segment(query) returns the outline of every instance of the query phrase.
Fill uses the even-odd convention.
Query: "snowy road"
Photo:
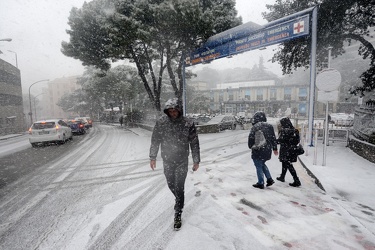
[[[219,134],[200,134],[202,162],[198,172],[189,171],[185,188],[186,196],[183,217],[183,228],[178,232],[172,231],[173,209],[173,197],[166,185],[162,170],[162,163],[159,156],[156,170],[152,171],[149,166],[148,154],[150,142],[150,133],[137,134],[115,126],[97,125],[80,144],[80,150],[76,150],[55,161],[38,168],[34,173],[18,180],[6,188],[12,189],[0,201],[0,249],[186,249],[370,249],[374,249],[374,235],[354,219],[333,199],[323,193],[309,176],[298,167],[299,174],[303,184],[302,188],[293,188],[284,183],[277,183],[273,186],[264,190],[253,189],[251,185],[256,181],[255,172],[247,145],[247,131],[226,131]],[[274,157],[270,162],[269,166],[275,178],[280,169],[280,163]]]

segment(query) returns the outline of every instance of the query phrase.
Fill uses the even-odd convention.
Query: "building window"
[[[257,89],[257,101],[262,101],[263,99],[263,89]]]
[[[292,89],[289,87],[285,88],[284,89],[284,100],[291,100],[292,98]]]
[[[304,115],[305,115],[307,111],[306,104],[307,103],[300,103],[298,106],[298,113]]]
[[[245,92],[245,96],[244,96],[246,100],[249,100],[250,102],[250,89],[246,89]]]
[[[228,99],[229,101],[233,101],[234,99],[234,97],[233,90],[226,91],[228,92]]]
[[[299,88],[299,96],[298,94],[299,101],[306,101],[307,99],[307,88]]]
[[[270,100],[274,101],[277,100],[277,89],[273,88],[271,88],[270,91]]]

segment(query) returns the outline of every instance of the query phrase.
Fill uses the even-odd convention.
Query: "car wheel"
[[[66,141],[65,135],[64,133],[63,138],[64,139],[57,141],[57,144],[61,145],[65,143]]]
[[[31,146],[35,148],[36,146],[37,148],[37,144],[35,143],[31,143]]]

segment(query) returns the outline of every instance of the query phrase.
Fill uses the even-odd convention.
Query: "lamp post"
[[[9,42],[13,40],[10,38],[3,38],[5,39],[0,39],[0,41],[5,41]],[[0,54],[2,54],[2,52],[0,49]]]
[[[37,122],[37,118],[36,105],[36,100],[38,96],[45,94],[46,93],[42,93],[34,97],[34,107],[35,119]]]
[[[13,51],[9,50],[7,51],[11,52],[15,54],[16,64],[17,69],[18,67],[18,62],[17,57],[17,53]]]
[[[44,79],[46,80],[40,80],[31,84],[29,87],[29,103],[30,109],[29,113],[30,117],[31,125],[33,124],[32,112],[31,99],[31,95],[30,90],[33,85],[40,82],[45,81],[49,81],[49,79]]]

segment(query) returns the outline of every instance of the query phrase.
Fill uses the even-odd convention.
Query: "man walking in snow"
[[[273,185],[274,181],[271,176],[270,172],[266,164],[265,165],[266,161],[271,159],[272,151],[273,151],[275,155],[278,155],[276,136],[275,135],[273,126],[271,124],[267,123],[267,119],[265,113],[261,111],[254,113],[252,125],[248,138],[248,146],[252,151],[251,156],[255,165],[258,179],[257,183],[252,186],[256,188],[264,189],[264,174],[267,178],[266,185],[267,187]]]
[[[175,197],[175,202],[174,211],[175,209],[174,226],[175,230],[179,230],[181,226],[181,216],[184,205],[184,187],[188,169],[189,145],[192,153],[193,163],[193,171],[195,171],[199,168],[200,158],[200,149],[198,135],[194,123],[189,119],[183,116],[177,98],[174,98],[167,101],[165,105],[164,112],[167,116],[164,116],[157,121],[152,134],[150,152],[150,166],[153,171],[156,167],[156,160],[159,148],[160,145],[161,149],[161,156],[163,160],[164,173],[169,188]]]

